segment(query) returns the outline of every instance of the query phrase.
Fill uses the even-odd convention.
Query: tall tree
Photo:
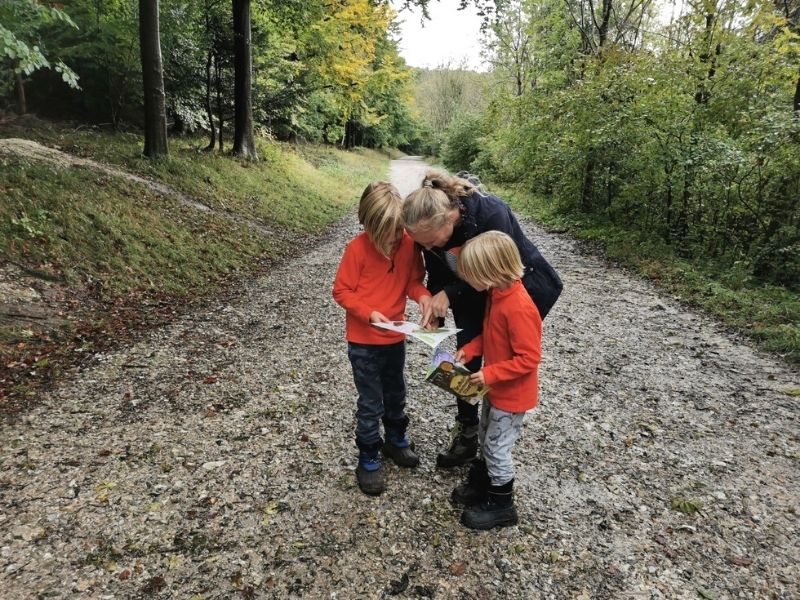
[[[139,0],[140,20],[140,47],[143,79],[144,97],[145,135],[144,154],[152,158],[168,154],[167,130],[163,73],[160,39],[159,16],[159,0]]]
[[[585,76],[585,71],[594,64],[601,66],[612,49],[635,48],[644,16],[648,11],[652,0],[600,0],[600,5],[596,6],[594,0],[564,0],[570,16],[581,37],[581,52],[583,56],[581,63],[581,78]],[[598,144],[586,154],[581,191],[582,209],[588,212],[592,211],[598,175],[596,171],[598,156],[603,150]]]
[[[234,72],[235,76],[234,89],[234,144],[233,151],[235,155],[251,160],[257,160],[253,126],[252,90],[252,62],[250,0],[233,0],[234,56]]]
[[[202,30],[201,47],[205,48],[204,108],[209,132],[209,143],[205,150],[213,151],[219,140],[219,151],[223,152],[223,135],[225,118],[225,110],[230,100],[227,96],[223,99],[223,93],[228,87],[227,74],[232,63],[233,45],[233,36],[230,24],[231,12],[224,8],[222,0],[205,0],[201,9],[204,26]]]
[[[530,19],[521,0],[513,0],[506,9],[498,13],[497,17],[491,27],[495,37],[489,43],[490,62],[493,66],[495,74],[501,78],[510,80],[514,96],[522,96],[531,84],[533,65],[532,42],[528,26]]]

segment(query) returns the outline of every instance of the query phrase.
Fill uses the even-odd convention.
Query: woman
[[[411,237],[422,247],[428,276],[427,286],[433,297],[422,311],[422,326],[437,326],[450,308],[457,328],[462,330],[457,335],[457,346],[461,348],[481,332],[486,302],[486,292],[478,292],[458,277],[456,265],[460,247],[468,240],[485,231],[498,230],[510,235],[519,250],[524,267],[523,284],[536,304],[543,319],[561,293],[562,284],[557,274],[522,231],[516,218],[507,204],[495,196],[482,192],[477,186],[477,180],[451,176],[437,171],[427,171],[421,187],[407,196],[403,205],[403,222]],[[437,455],[437,466],[445,468],[466,464],[476,456],[478,445],[478,407],[458,397],[456,422],[449,449]],[[478,356],[465,365],[472,371],[480,370],[482,357]]]

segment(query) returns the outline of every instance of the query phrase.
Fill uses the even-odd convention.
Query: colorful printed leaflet
[[[469,381],[470,371],[460,363],[456,363],[453,356],[446,351],[438,350],[435,354],[431,365],[426,376],[427,381],[464,399],[471,404],[477,404],[490,390],[489,386],[473,384]]]

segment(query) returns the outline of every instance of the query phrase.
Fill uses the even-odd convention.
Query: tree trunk
[[[250,11],[250,0],[233,0],[234,54],[234,154],[249,160],[258,160],[256,151],[253,127],[251,86],[252,82],[252,65]]]
[[[223,143],[224,125],[224,107],[222,97],[222,67],[219,59],[219,55],[215,55],[215,76],[216,102],[218,125],[218,145],[220,154],[224,151]]]
[[[17,99],[17,111],[19,115],[23,115],[27,113],[27,107],[24,83],[23,77],[21,72],[16,72],[15,75],[16,79]]]
[[[162,60],[160,45],[159,16],[159,0],[139,0],[139,11],[140,45],[144,94],[145,141],[144,146],[144,154],[151,158],[168,154],[167,130]]]
[[[666,175],[667,187],[665,201],[665,208],[663,218],[664,227],[663,234],[664,241],[668,243],[671,241],[672,225],[673,186],[673,175],[675,163],[672,160],[669,164],[664,166],[664,170]]]
[[[800,117],[800,77],[797,78],[796,86],[793,103],[793,109],[796,115]]]
[[[585,166],[584,176],[581,195],[582,209],[585,213],[590,213],[593,208],[594,180],[595,161],[591,156]]]
[[[705,64],[710,64],[704,79],[699,83],[698,88],[695,94],[695,101],[700,104],[708,104],[711,96],[708,86],[715,73],[716,60],[712,54],[711,46],[713,37],[713,32],[716,21],[716,13],[706,13],[706,23],[704,35],[704,47],[702,52],[699,56],[700,61]],[[716,55],[719,55],[721,51],[721,46],[717,43]]]
[[[612,0],[603,0],[601,12],[601,20],[598,29],[598,44],[601,51],[605,47],[608,36],[610,17],[613,5]]]
[[[216,129],[214,121],[214,116],[212,108],[212,83],[211,68],[213,55],[213,51],[210,47],[207,54],[206,68],[205,69],[206,78],[205,85],[206,83],[205,105],[210,131],[210,139],[205,151],[213,151],[216,141]]]

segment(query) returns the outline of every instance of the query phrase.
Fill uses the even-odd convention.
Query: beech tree
[[[159,0],[139,0],[140,19],[139,17],[140,47],[144,95],[144,154],[152,158],[168,154],[168,149],[166,115],[159,23]]]
[[[252,62],[250,0],[233,0],[234,56],[234,142],[233,151],[235,155],[251,160],[257,160],[253,124],[252,89]]]
[[[489,56],[495,75],[502,80],[510,81],[514,96],[522,96],[532,85],[533,58],[532,53],[532,42],[528,24],[529,19],[522,0],[513,0],[503,12],[499,13],[491,28],[494,36],[488,44]]]

